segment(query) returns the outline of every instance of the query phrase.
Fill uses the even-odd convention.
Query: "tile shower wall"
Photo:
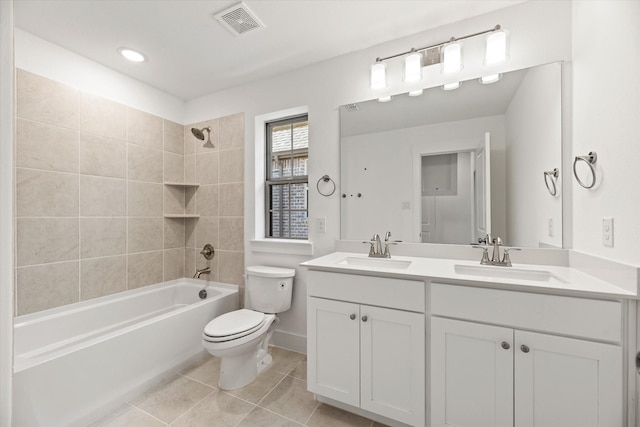
[[[23,70],[17,70],[16,179],[16,314],[20,315],[186,276],[192,276],[196,261],[196,247],[209,238],[218,251],[212,265],[213,278],[242,285],[243,255],[243,200],[242,171],[244,123],[242,114],[214,120],[210,123],[220,141],[214,149],[199,147],[187,127],[78,90]],[[202,179],[203,186],[196,191],[166,186],[162,182],[192,182],[196,177]],[[164,218],[164,214],[192,212],[201,213],[201,220]],[[217,167],[220,160],[225,163],[225,167]]]

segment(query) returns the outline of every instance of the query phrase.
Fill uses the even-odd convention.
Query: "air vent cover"
[[[241,2],[216,14],[215,17],[223,26],[233,34],[237,36],[247,33],[251,31],[261,29],[265,27],[264,25],[243,2]]]
[[[344,107],[346,111],[350,112],[354,112],[359,111],[359,107],[358,104],[352,103],[348,104],[347,103]]]

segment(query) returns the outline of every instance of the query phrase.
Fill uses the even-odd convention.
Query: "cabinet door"
[[[513,329],[454,320],[432,317],[431,326],[431,427],[453,426],[458,427],[513,427]]]
[[[360,398],[359,391],[360,365],[359,361],[360,355],[359,325],[360,320],[358,304],[315,298],[307,298],[307,329],[308,387],[309,391],[355,406],[359,406]]]
[[[516,331],[515,368],[515,418],[517,427],[607,427],[623,425],[622,349],[618,346],[594,342],[535,333]]]
[[[363,305],[360,309],[361,359],[361,395],[360,404],[361,408],[413,426],[423,426],[425,422],[425,318],[423,314]]]

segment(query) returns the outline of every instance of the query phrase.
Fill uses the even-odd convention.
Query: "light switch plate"
[[[614,235],[614,222],[613,218],[603,218],[602,223],[602,242],[604,246],[611,247],[615,246],[613,241]]]
[[[322,217],[320,217],[316,219],[317,231],[319,233],[326,233],[326,218]]]

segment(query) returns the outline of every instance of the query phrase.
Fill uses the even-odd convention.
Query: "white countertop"
[[[638,294],[570,267],[550,265],[520,264],[514,263],[512,267],[484,266],[477,261],[419,257],[393,256],[389,259],[369,258],[367,254],[346,252],[336,252],[301,263],[300,265],[315,270],[342,273],[434,281],[443,280],[451,283],[499,288],[503,289],[593,297],[607,297],[637,299]],[[390,266],[355,265],[347,264],[346,259],[365,262],[374,259],[373,263],[384,264],[386,259],[392,261]],[[520,278],[502,277],[512,273]],[[541,277],[537,280],[528,280],[527,276]]]

